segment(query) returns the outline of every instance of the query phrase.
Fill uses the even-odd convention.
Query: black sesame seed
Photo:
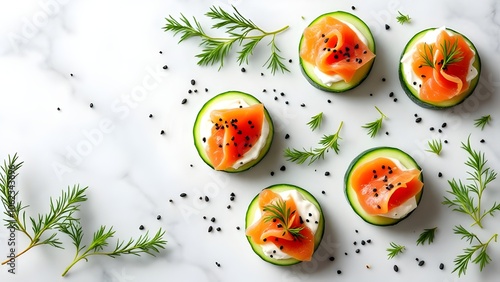
[[[157,220],[160,220],[161,219],[161,215],[157,215]]]
[[[395,98],[393,100],[394,102],[398,102],[396,101],[399,99]]]
[[[139,228],[139,230],[144,230],[145,227],[142,225],[140,225]]]
[[[241,72],[246,72],[246,69],[245,68],[241,68]]]
[[[447,123],[445,122],[440,126],[443,128],[447,126]]]
[[[448,140],[444,140],[444,143],[447,144],[448,144]]]
[[[62,110],[58,107],[57,110],[58,111]]]
[[[485,143],[485,139],[481,139],[480,141],[481,143]]]
[[[370,243],[373,241],[370,239],[369,239],[365,242]]]
[[[181,104],[186,104],[187,103],[187,99],[185,97],[181,102]]]
[[[390,26],[387,24],[385,24],[385,29],[388,30],[390,29]]]
[[[327,194],[326,193],[324,190],[320,192],[323,194]]]
[[[356,9],[355,6],[352,6],[351,9],[354,10]]]
[[[217,262],[215,262],[215,263],[217,267],[221,267],[221,264]]]
[[[280,171],[285,171],[286,169],[286,167],[284,165],[280,167]]]
[[[356,253],[360,253],[360,249],[356,249],[355,252]]]
[[[72,73],[70,73],[70,76],[73,77],[75,75]]]
[[[170,201],[168,202],[173,203],[173,200],[171,199],[168,200]]]
[[[169,66],[165,65],[163,67],[164,70],[168,69],[168,67]]]
[[[361,245],[365,245],[366,244],[365,240],[362,240],[361,243]]]
[[[336,259],[332,256],[330,256],[329,259],[330,261],[334,261]]]
[[[359,233],[359,232],[356,228],[355,233]]]
[[[190,82],[192,86],[193,84],[193,87],[196,83],[196,82],[193,78]]]
[[[327,170],[324,175],[327,176],[331,175],[330,174],[329,170],[328,172]]]
[[[230,201],[234,201],[235,197],[236,196],[231,196],[230,199]]]
[[[206,196],[204,198],[206,202],[209,202],[209,198],[210,197]]]
[[[220,232],[221,231],[221,227],[217,227],[216,230]]]
[[[205,92],[208,92],[208,88],[205,88]]]
[[[163,130],[161,130],[160,134],[163,135],[165,134],[165,131]]]
[[[437,130],[439,131],[437,132],[442,133],[442,130],[440,129]]]
[[[442,263],[440,263],[439,268],[441,270],[445,269],[444,268],[444,264]]]
[[[438,173],[438,177],[442,177],[443,174],[440,172]]]
[[[326,101],[329,103],[331,103],[331,100],[329,99]]]
[[[286,134],[285,137],[285,139],[289,139],[290,135],[288,134]]]
[[[215,217],[212,217],[211,220],[211,222],[215,222],[216,221]]]
[[[357,241],[355,241],[354,240],[353,245],[357,245]]]
[[[231,209],[231,205],[229,205],[228,204],[227,209]]]
[[[208,227],[208,232],[212,232],[213,231],[213,227],[211,226]]]
[[[395,272],[398,272],[399,270],[398,266],[396,265],[394,265],[393,268]]]
[[[89,108],[91,108],[95,107],[94,106],[93,102],[92,104],[91,102],[89,106],[91,107]]]
[[[415,121],[416,123],[420,123],[422,120],[422,118],[420,117],[416,118]]]
[[[434,127],[430,127],[429,129],[430,131],[434,131]]]
[[[426,263],[424,262],[426,261],[423,260],[419,261],[418,265],[421,266],[422,266]]]
[[[341,270],[337,270],[337,274],[341,274],[342,273]]]
[[[181,192],[180,197],[185,197],[188,195],[186,193],[182,193]]]
[[[149,114],[149,118],[152,118],[154,116],[151,114]]]
[[[274,171],[271,171],[270,174],[272,176],[274,176]]]
[[[394,92],[390,92],[389,95],[389,97],[393,97],[394,96]]]
[[[238,230],[240,230],[240,227],[238,226],[235,228]]]

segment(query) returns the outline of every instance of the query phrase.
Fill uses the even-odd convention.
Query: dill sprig
[[[482,196],[489,183],[496,179],[497,173],[491,168],[486,166],[487,164],[484,153],[471,149],[470,136],[465,144],[462,141],[462,148],[470,155],[465,163],[471,170],[466,173],[470,176],[466,179],[472,183],[465,184],[460,180],[453,179],[448,182],[451,188],[452,189],[447,191],[452,197],[450,198],[446,197],[442,204],[449,206],[454,210],[468,215],[472,218],[474,222],[472,225],[477,225],[482,229],[482,220],[488,214],[493,216],[495,212],[500,211],[500,203],[495,203],[488,209],[484,209],[482,206]]]
[[[464,253],[457,256],[454,260],[455,267],[452,272],[458,272],[458,276],[465,275],[469,264],[471,261],[476,264],[479,264],[480,270],[481,272],[487,264],[491,262],[491,257],[488,255],[487,250],[489,243],[493,241],[497,243],[498,234],[493,234],[488,240],[484,242],[480,240],[478,236],[465,229],[463,226],[459,225],[454,228],[454,234],[461,235],[461,239],[465,239],[471,246],[464,249],[463,250]],[[473,259],[473,257],[477,252],[477,254]],[[476,243],[472,245],[475,241]]]
[[[491,121],[491,115],[485,115],[479,118],[474,120],[475,121],[474,125],[477,127],[481,128],[482,131],[486,125]]]
[[[375,109],[380,113],[380,118],[372,122],[367,123],[361,127],[368,130],[368,136],[369,134],[371,138],[374,138],[380,129],[381,129],[384,118],[387,118],[385,114],[377,107],[375,105]]]
[[[94,256],[108,256],[114,258],[123,255],[134,255],[139,256],[142,254],[148,254],[152,256],[160,252],[160,249],[164,249],[164,245],[167,243],[163,238],[165,232],[160,228],[153,237],[150,238],[148,231],[145,235],[141,235],[136,239],[131,238],[127,241],[118,239],[114,247],[109,250],[105,250],[109,244],[109,239],[113,238],[115,234],[113,227],[108,228],[104,225],[94,232],[92,240],[89,245],[82,245],[83,236],[84,236],[82,228],[79,222],[73,221],[68,225],[66,225],[61,228],[61,232],[65,233],[71,238],[76,250],[75,256],[72,262],[67,267],[61,275],[65,276],[73,266],[82,260],[88,261],[89,257]]]
[[[398,22],[399,23],[403,25],[403,24],[408,23],[412,20],[411,19],[409,15],[406,15],[402,14],[399,10],[398,13],[399,14],[396,18]]]
[[[208,65],[220,64],[219,69],[223,67],[225,58],[227,57],[234,45],[239,45],[240,49],[237,52],[237,61],[240,65],[244,63],[248,65],[249,59],[256,47],[264,38],[268,37],[272,38],[269,43],[271,53],[264,65],[274,74],[278,71],[285,72],[289,71],[283,62],[284,58],[279,54],[281,52],[276,43],[276,35],[288,29],[288,26],[269,32],[263,30],[250,20],[246,18],[233,6],[234,12],[230,14],[219,7],[212,6],[205,15],[215,21],[211,28],[214,29],[224,29],[227,37],[214,37],[206,33],[197,19],[193,16],[193,23],[181,13],[180,20],[177,20],[170,15],[166,20],[165,31],[172,31],[175,35],[180,34],[180,38],[179,43],[192,37],[197,37],[201,38],[200,48],[201,46],[203,51],[195,56],[199,59],[198,64],[203,66]]]
[[[385,250],[388,252],[388,259],[392,259],[393,258],[399,254],[403,253],[406,248],[405,247],[405,246],[397,244],[393,242],[391,242],[390,245],[390,247]]]
[[[263,211],[270,213],[264,219],[265,222],[273,221],[276,220],[280,222],[285,232],[289,233],[295,238],[301,239],[299,238],[305,237],[299,232],[304,228],[303,226],[299,227],[292,227],[293,217],[297,210],[292,211],[286,205],[286,201],[282,199],[278,199],[278,200],[270,204],[264,206]]]
[[[418,245],[422,244],[423,246],[426,242],[429,244],[433,243],[434,237],[435,237],[435,233],[437,229],[437,227],[433,227],[435,228],[424,229],[424,231],[420,234],[418,240],[417,238],[416,244]]]
[[[440,155],[442,150],[443,145],[441,140],[439,139],[428,140],[428,145],[429,149],[425,150],[428,152],[435,153],[433,154]]]
[[[321,112],[316,115],[312,116],[310,121],[307,124],[311,129],[313,131],[318,128],[319,128],[322,122],[323,118],[323,112]]]
[[[308,150],[304,149],[302,150],[286,148],[284,152],[285,157],[288,161],[295,162],[299,164],[303,163],[309,159],[309,165],[319,159],[324,159],[325,153],[332,149],[338,154],[340,150],[338,142],[341,138],[339,134],[341,129],[343,125],[343,122],[341,122],[337,131],[337,132],[331,135],[324,135],[318,144],[322,146],[312,149],[312,148]]]
[[[455,39],[453,43],[448,40],[444,40],[442,44],[440,42],[438,51],[442,53],[443,59],[439,62],[435,62],[435,55],[434,44],[424,43],[423,52],[419,52],[419,56],[420,55],[424,61],[423,66],[428,66],[432,68],[436,68],[436,65],[441,65],[441,69],[446,70],[447,66],[461,61],[463,58],[463,53],[460,49],[458,45],[458,39]]]
[[[33,248],[42,245],[48,245],[59,248],[63,248],[62,243],[57,236],[57,230],[61,227],[66,225],[76,220],[73,215],[79,210],[80,203],[87,200],[85,193],[86,188],[81,188],[77,185],[70,187],[65,191],[55,200],[50,197],[50,209],[48,213],[44,214],[39,214],[35,217],[28,217],[31,224],[31,232],[27,222],[27,215],[25,210],[28,206],[23,205],[18,198],[18,191],[13,192],[13,184],[18,174],[17,171],[23,164],[17,162],[17,153],[12,157],[8,156],[8,162],[4,161],[0,181],[2,202],[5,210],[4,213],[7,217],[5,226],[10,227],[26,235],[29,241],[28,246],[22,251],[15,255],[16,258],[22,255]],[[49,235],[45,236],[49,231],[54,231]],[[8,260],[2,262],[4,265]]]

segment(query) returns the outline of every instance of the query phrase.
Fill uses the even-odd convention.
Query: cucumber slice
[[[365,221],[371,224],[381,226],[395,225],[410,215],[413,211],[409,213],[404,217],[399,219],[395,219],[381,216],[367,214],[360,204],[356,193],[352,186],[351,177],[352,172],[360,166],[379,157],[391,158],[400,161],[402,165],[409,169],[415,168],[421,171],[420,167],[413,158],[406,153],[399,149],[391,147],[376,147],[367,150],[358,155],[350,164],[346,172],[344,179],[344,190],[346,197],[354,211]],[[423,189],[415,196],[418,208],[423,192]],[[422,172],[419,177],[420,181],[424,182]]]
[[[314,196],[304,189],[294,185],[288,184],[275,184],[264,189],[271,189],[273,192],[278,193],[286,191],[293,189],[297,190],[304,198],[314,204],[320,213],[320,218],[314,239],[315,239],[314,250],[316,251],[322,239],[324,233],[325,225],[323,213],[320,205]],[[272,264],[283,266],[287,266],[296,264],[302,261],[293,258],[285,259],[280,259],[272,258],[266,255],[263,251],[261,246],[253,242],[249,236],[247,236],[247,239],[254,252],[261,258],[266,261]],[[245,229],[249,227],[256,219],[256,212],[259,208],[259,194],[250,203],[246,213],[245,225]]]
[[[312,64],[303,60],[299,55],[301,69],[302,73],[310,84],[321,90],[329,92],[344,92],[354,88],[363,82],[369,74],[372,68],[375,58],[356,71],[355,75],[349,83],[342,81],[332,83],[330,86],[323,83],[314,72],[315,66]],[[376,50],[375,41],[370,29],[361,19],[354,15],[343,11],[336,11],[334,12],[326,13],[318,17],[309,24],[310,27],[325,17],[330,16],[352,25],[363,34],[367,41],[368,48],[375,54]],[[304,36],[302,36],[299,45],[299,54],[304,42]]]
[[[209,136],[202,136],[201,130],[202,120],[203,117],[208,114],[211,108],[221,102],[234,100],[236,99],[240,99],[251,105],[260,104],[261,102],[253,96],[249,94],[237,91],[228,91],[215,96],[205,103],[199,112],[196,118],[193,129],[194,144],[200,156],[206,164],[213,168],[213,166],[205,150],[204,143]],[[274,125],[268,111],[264,108],[265,119],[266,119],[269,125],[269,132],[264,146],[260,151],[258,157],[237,168],[238,169],[230,168],[223,171],[227,172],[241,172],[249,169],[254,166],[262,160],[270,149],[273,140],[274,132]]]
[[[399,78],[401,86],[407,95],[413,102],[422,107],[432,109],[444,109],[456,106],[461,103],[472,94],[478,83],[481,71],[481,62],[479,54],[473,43],[466,37],[460,33],[451,29],[445,29],[448,31],[462,36],[469,45],[471,49],[475,52],[475,59],[473,65],[477,70],[478,72],[477,76],[470,82],[469,89],[463,93],[454,97],[450,100],[439,102],[425,101],[420,98],[419,93],[413,86],[413,81],[409,81],[412,79],[406,77],[405,72],[410,70],[405,69],[412,66],[406,66],[400,62],[405,54],[411,50],[418,42],[422,38],[429,32],[433,31],[437,28],[430,28],[421,31],[411,38],[405,47],[400,57],[399,70]]]

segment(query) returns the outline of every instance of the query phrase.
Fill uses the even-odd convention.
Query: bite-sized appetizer
[[[287,184],[277,184],[264,189],[251,201],[246,214],[246,236],[254,252],[264,260],[277,265],[292,265],[304,261],[310,261],[314,252],[318,247],[322,239],[324,231],[324,219],[321,207],[313,195],[302,188]]]
[[[371,224],[384,226],[397,224],[402,220],[409,216],[412,211],[418,206],[422,196],[424,183],[421,169],[414,159],[404,152],[399,149],[390,147],[376,147],[363,152],[352,161],[345,174],[345,194],[352,208],[362,219]]]
[[[201,158],[214,169],[229,172],[240,172],[248,169],[257,164],[268,152],[272,143],[274,132],[273,122],[268,112],[260,101],[251,95],[236,91],[229,91],[218,95],[206,102],[198,114],[193,129],[194,143]]]
[[[453,30],[443,27],[438,28],[430,28],[422,31],[413,36],[407,44],[401,56],[399,68],[399,76],[402,87],[411,100],[422,107],[436,109],[449,108],[461,103],[472,94],[478,83],[481,69],[480,57],[473,43],[463,35]]]
[[[368,75],[373,65],[375,58],[375,42],[369,27],[359,18],[349,13],[340,11],[323,14],[314,20],[310,24],[304,31],[299,44],[300,63],[302,72],[306,78],[311,84],[319,89],[330,92],[343,92],[358,86]]]

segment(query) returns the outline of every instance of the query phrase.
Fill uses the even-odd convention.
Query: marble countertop
[[[470,136],[473,146],[485,153],[493,170],[500,171],[500,158],[498,120],[500,77],[500,21],[497,1],[392,1],[283,1],[218,1],[170,0],[164,1],[27,0],[0,2],[0,158],[5,159],[16,152],[24,163],[16,180],[16,188],[30,215],[47,212],[50,197],[57,197],[65,187],[76,185],[88,186],[87,199],[79,212],[87,243],[99,225],[114,226],[115,238],[126,239],[164,228],[167,246],[156,256],[93,257],[74,266],[66,277],[60,275],[73,258],[74,250],[69,239],[61,235],[65,250],[44,246],[36,247],[15,260],[15,264],[0,266],[0,281],[332,281],[420,281],[423,277],[431,281],[495,281],[499,274],[500,244],[493,241],[488,250],[493,261],[481,273],[477,265],[470,265],[465,277],[452,273],[454,257],[468,244],[452,232],[455,225],[470,226],[470,219],[440,204],[449,187],[447,179],[466,179],[465,153],[459,146]],[[420,30],[443,25],[463,33],[476,45],[483,63],[480,82],[474,94],[462,104],[450,110],[437,111],[421,108],[408,99],[399,85],[397,67],[400,54],[407,41]],[[253,253],[244,234],[245,212],[250,201],[262,189],[276,183],[289,183],[308,189],[321,203],[326,220],[325,236],[312,261],[289,267],[280,267],[266,263]],[[260,164],[245,173],[231,174],[214,171],[199,158],[192,139],[192,126],[199,109],[211,97],[227,90],[237,90],[253,94],[265,104],[275,123],[275,138],[270,152]],[[362,151],[375,146],[392,146],[402,148],[417,160],[425,172],[426,188],[420,207],[407,219],[392,228],[368,225],[352,211],[343,193],[343,175],[351,160]],[[365,21],[373,32],[377,45],[377,59],[368,79],[358,88],[343,94],[326,93],[312,87],[302,76],[298,62],[297,45],[304,27],[318,15],[335,10],[351,12]],[[265,44],[258,48],[243,72],[231,53],[223,68],[198,66],[194,56],[199,50],[197,38],[177,44],[179,38],[163,31],[166,16],[196,16],[204,27],[212,24],[204,15],[213,4],[230,11],[231,5],[269,31],[288,25],[289,29],[276,38],[290,73],[272,75],[264,65],[267,53]],[[322,135],[333,133],[340,122],[344,121],[340,154],[328,153],[325,159],[308,166],[287,162],[283,156],[285,147],[313,147]],[[29,243],[24,235],[2,226],[0,230],[0,259],[5,260],[10,253],[9,238],[14,237],[18,253]],[[376,105],[388,116],[380,135],[370,139],[362,125],[377,118]],[[485,228],[471,227],[483,238],[499,232],[498,216],[485,219]],[[424,229],[438,226],[434,244],[416,246],[416,239]],[[427,141],[437,138],[448,141],[439,157],[426,151]],[[312,133],[306,124],[320,110],[326,114],[321,129]],[[407,251],[392,260],[386,258],[390,241],[405,245]],[[497,179],[485,195],[487,203],[500,202],[499,183]],[[483,131],[474,126],[474,119],[491,113],[492,121]],[[396,20],[399,11],[412,17],[411,24],[399,25]],[[369,239],[371,244],[361,245],[361,241]],[[415,114],[423,119],[415,123]],[[426,261],[420,267],[416,259]],[[392,270],[398,264],[399,272]]]

